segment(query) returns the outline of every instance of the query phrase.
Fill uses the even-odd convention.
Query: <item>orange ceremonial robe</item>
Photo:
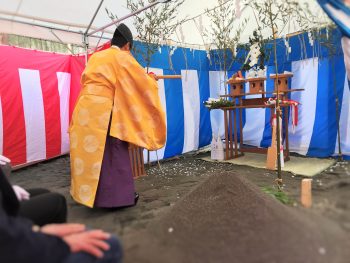
[[[82,75],[81,83],[82,89],[73,113],[70,129],[71,180],[71,195],[76,201],[89,207],[93,207],[98,185],[106,138],[109,125],[111,130],[108,135],[150,150],[155,150],[163,147],[166,139],[166,127],[165,116],[158,93],[157,83],[154,79],[147,75],[145,71],[130,53],[113,46],[107,50],[101,51],[92,55]]]

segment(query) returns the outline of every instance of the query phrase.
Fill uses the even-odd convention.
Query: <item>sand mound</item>
[[[146,230],[130,235],[124,243],[125,251],[125,262],[175,263],[210,262],[237,262],[241,263],[250,262],[304,262],[331,263],[340,262],[349,262],[350,254],[348,237],[339,227],[332,222],[316,217],[308,211],[301,210],[285,206],[263,193],[259,189],[236,174],[226,173],[210,177],[175,205],[171,211],[149,225]]]

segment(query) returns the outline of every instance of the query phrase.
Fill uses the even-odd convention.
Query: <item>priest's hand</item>
[[[147,74],[155,80],[158,81],[159,78],[158,77],[155,73],[151,72]]]

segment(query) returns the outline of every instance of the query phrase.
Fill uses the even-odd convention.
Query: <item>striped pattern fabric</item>
[[[13,165],[24,164],[47,159],[67,153],[69,149],[69,141],[67,132],[69,123],[69,113],[71,82],[70,65],[70,56],[56,54],[2,46],[0,50],[0,96],[1,100],[0,115],[0,153],[11,159]]]
[[[318,3],[333,21],[340,29],[345,36],[350,37],[350,5],[344,2],[347,2],[343,0],[317,0]]]

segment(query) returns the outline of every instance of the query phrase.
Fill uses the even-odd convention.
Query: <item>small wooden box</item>
[[[230,95],[233,96],[239,96],[244,94],[244,86],[246,81],[243,79],[230,79],[226,82],[230,85]]]
[[[263,93],[265,90],[265,82],[266,78],[250,78],[249,80],[248,78],[249,86],[249,93]]]
[[[273,78],[275,83],[274,87],[274,91],[277,92],[277,85],[278,87],[280,92],[288,91],[289,88],[289,84],[288,80],[294,75],[290,73],[286,73],[288,74],[278,74],[278,81],[277,79],[277,75],[271,75],[270,77],[272,80]]]

